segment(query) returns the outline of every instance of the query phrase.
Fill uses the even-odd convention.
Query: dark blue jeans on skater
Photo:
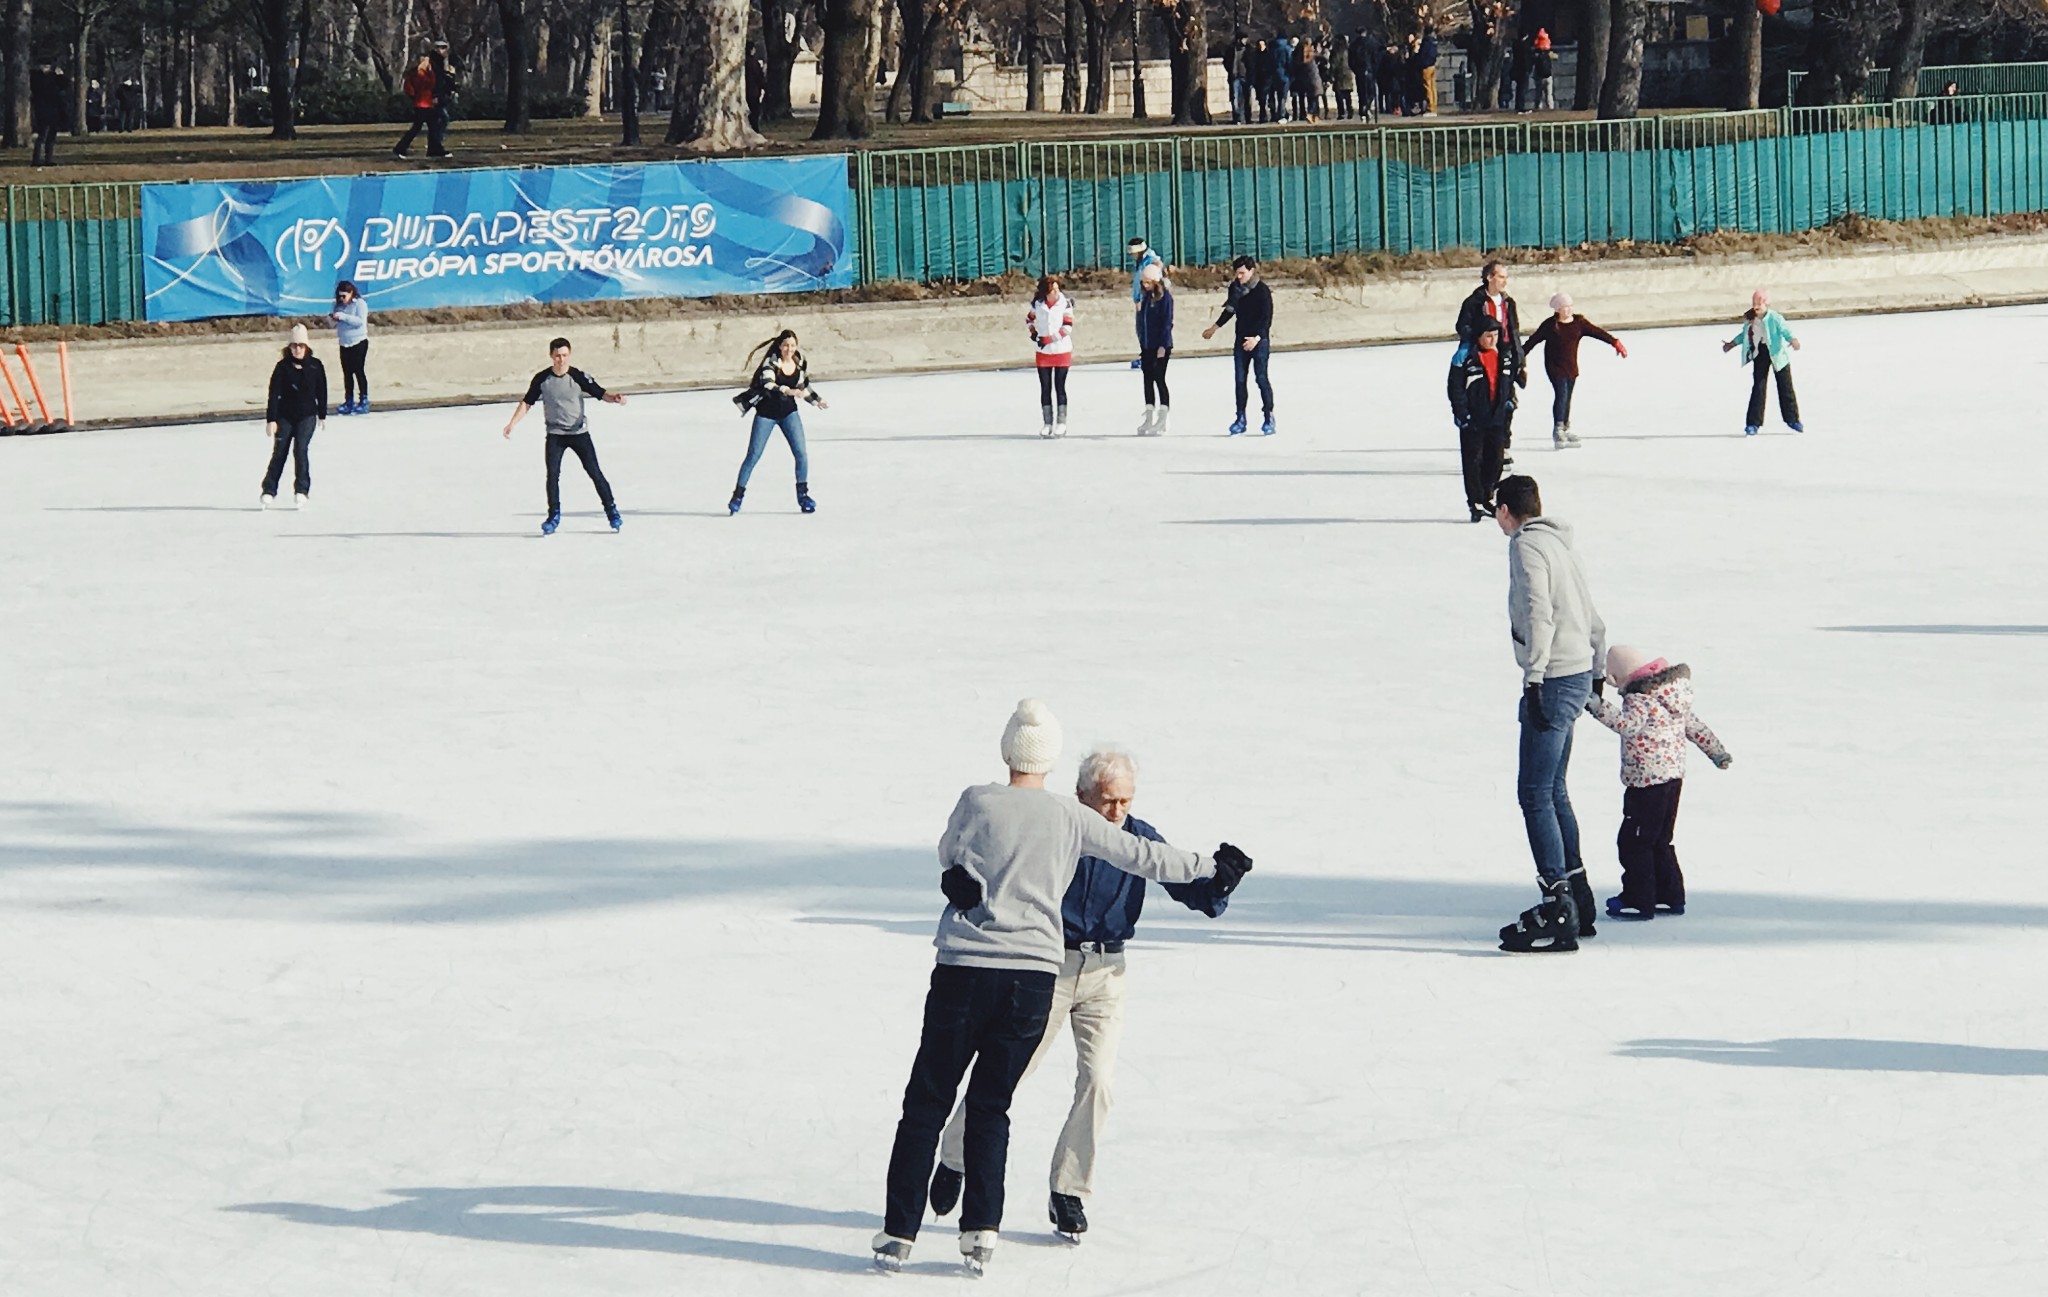
[[[999,1229],[1003,1215],[1010,1104],[1019,1079],[1043,1037],[1051,1008],[1055,979],[1051,972],[980,968],[942,964],[934,967],[925,1007],[920,1045],[905,1092],[888,1171],[885,1231],[895,1238],[915,1240],[924,1216],[941,1133],[952,1112],[960,1083],[972,1063],[965,1104],[964,1187],[959,1228],[963,1231]]]
[[[1591,694],[1592,672],[1543,680],[1541,687],[1541,716],[1530,716],[1526,696],[1519,710],[1520,730],[1517,794],[1537,871],[1544,881],[1558,881],[1582,865],[1578,825],[1567,791],[1567,774],[1575,725]]]
[[[1553,390],[1553,424],[1569,424],[1571,416],[1571,405],[1576,379],[1552,376],[1550,380]]]
[[[1274,407],[1274,397],[1269,377],[1270,339],[1262,336],[1255,349],[1249,352],[1245,351],[1240,341],[1232,347],[1235,370],[1235,393],[1237,417],[1241,420],[1245,417],[1248,395],[1247,378],[1249,370],[1255,376],[1261,397],[1263,413],[1271,417]]]
[[[779,419],[756,413],[752,425],[748,448],[737,478],[737,487],[745,488],[774,433],[779,429],[789,446],[795,461],[795,479],[801,483],[808,483],[808,461],[804,429],[799,414],[793,411]]]
[[[615,511],[616,507],[611,487],[601,470],[590,433],[564,435],[550,432],[546,437],[547,501],[550,516],[560,516],[559,482],[562,459],[565,452],[573,452],[590,478],[608,515]]]
[[[288,455],[292,458],[294,469],[294,494],[309,495],[311,483],[309,445],[318,425],[318,417],[308,416],[303,418],[279,420],[272,455],[262,483],[262,495],[275,496],[281,481],[283,468]]]

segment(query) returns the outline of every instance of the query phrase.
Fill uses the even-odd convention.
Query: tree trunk
[[[898,22],[898,46],[896,72],[886,104],[886,118],[892,124],[902,122],[907,107],[911,121],[927,121],[928,114],[920,115],[919,108],[924,68],[928,56],[924,45],[929,29],[929,8],[924,0],[897,0]]]
[[[1206,82],[1208,46],[1204,0],[1153,0],[1167,25],[1172,89],[1172,120],[1174,125],[1206,125],[1211,123]]]
[[[589,50],[584,72],[583,94],[586,106],[585,115],[589,117],[601,117],[603,113],[603,90],[605,70],[609,64],[611,38],[613,23],[609,17],[604,17],[594,25],[589,38]]]
[[[791,84],[796,56],[799,50],[799,6],[791,0],[763,0],[763,53],[767,74],[765,96],[761,114],[764,121],[786,121],[793,116]]]
[[[1103,0],[1083,0],[1082,8],[1086,48],[1087,81],[1083,110],[1091,115],[1106,111],[1109,95],[1109,81],[1107,27],[1101,5]]]
[[[31,139],[30,100],[32,0],[7,0],[5,23],[6,45],[4,110],[0,110],[0,141],[8,148],[23,148]]]
[[[1919,79],[1924,62],[1926,43],[1932,27],[1938,0],[1901,0],[1900,24],[1891,44],[1888,60],[1890,71],[1889,97],[1893,99],[1907,99],[1919,96]]]
[[[1143,70],[1142,12],[1144,7],[1140,0],[1128,0],[1131,24],[1131,93],[1133,119],[1144,120],[1147,116]]]
[[[1574,108],[1581,111],[1595,110],[1600,103],[1606,74],[1611,26],[1611,0],[1583,0],[1581,11],[1582,29],[1577,52]],[[1753,8],[1755,0],[1740,0]]]
[[[1044,63],[1042,47],[1039,35],[1039,26],[1042,19],[1041,0],[1026,0],[1024,35],[1024,59],[1028,80],[1026,92],[1026,111],[1038,112],[1043,110],[1043,91]]]
[[[289,140],[296,138],[291,51],[293,18],[291,0],[253,0],[253,13],[263,48],[272,121],[270,139]]]
[[[1081,74],[1082,26],[1080,7],[1083,0],[1065,0],[1063,37],[1065,49],[1061,93],[1061,113],[1079,113],[1081,106]]]
[[[1639,113],[1645,37],[1648,13],[1648,0],[1613,0],[1607,66],[1598,113],[1601,119],[1633,119]]]
[[[874,45],[880,0],[824,0],[822,20],[824,44],[820,59],[822,80],[818,121],[812,139],[863,139],[871,133],[873,89],[875,81]],[[745,121],[742,103],[741,122]]]
[[[1763,64],[1762,55],[1762,13],[1751,0],[1738,3],[1735,22],[1730,37],[1732,49],[1731,66],[1731,89],[1727,107],[1736,112],[1760,108]]]
[[[642,143],[639,110],[639,73],[632,33],[629,0],[619,0],[616,24],[620,53],[620,77],[616,92],[622,123],[621,147],[637,147]]]
[[[730,152],[762,145],[766,142],[749,123],[744,65],[749,8],[747,0],[686,0],[678,7],[677,64],[673,80],[674,104],[665,143],[703,152]],[[865,25],[859,34],[864,43],[868,35]]]
[[[531,131],[529,71],[531,60],[528,16],[524,0],[495,0],[501,27],[506,65],[506,91],[504,132],[524,134]]]
[[[88,49],[94,15],[88,10],[81,10],[79,20],[75,28],[75,43],[73,51],[73,124],[71,134],[76,138],[85,138],[89,133],[88,108],[89,100]]]
[[[1800,84],[1796,102],[1807,107],[1861,101],[1880,44],[1898,13],[1895,5],[1885,0],[1815,0],[1807,53],[1808,75]]]

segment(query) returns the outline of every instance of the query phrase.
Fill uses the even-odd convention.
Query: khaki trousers
[[[1044,1036],[1025,1068],[1024,1078],[1030,1077],[1046,1057],[1065,1024],[1071,1023],[1077,1054],[1077,1071],[1073,1101],[1053,1153],[1050,1174],[1051,1192],[1084,1197],[1090,1193],[1099,1141],[1112,1105],[1112,1081],[1121,1034],[1125,980],[1125,955],[1069,950],[1055,984],[1053,1002]],[[941,1137],[940,1160],[955,1171],[964,1170],[965,1105],[957,1106]]]

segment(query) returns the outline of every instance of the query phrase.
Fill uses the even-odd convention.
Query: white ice
[[[0,662],[7,746],[0,863],[0,1293],[46,1295],[806,1294],[860,1291],[940,909],[933,845],[960,787],[998,776],[997,733],[1018,697],[1047,698],[1070,738],[1060,785],[1090,740],[1128,743],[1143,762],[1137,810],[1182,844],[1241,843],[1258,865],[1222,920],[1153,900],[1135,947],[1117,1106],[1082,1248],[1052,1244],[1044,1171],[1072,1074],[1067,1048],[1017,1098],[1006,1237],[988,1291],[1091,1294],[2013,1294],[2039,1291],[2048,1047],[2040,822],[2048,603],[2042,556],[2041,381],[2048,309],[1796,321],[1807,435],[1739,436],[1748,377],[1706,328],[1633,333],[1627,361],[1589,342],[1573,452],[1550,451],[1540,375],[1521,416],[1517,456],[1576,535],[1614,637],[1693,664],[1700,710],[1737,756],[1725,774],[1694,755],[1678,837],[1693,896],[1685,918],[1612,925],[1574,957],[1501,956],[1492,933],[1534,897],[1513,785],[1517,680],[1506,627],[1504,538],[1464,521],[1438,345],[1279,355],[1280,436],[1227,440],[1228,365],[1177,363],[1174,433],[1137,440],[1138,376],[1118,367],[1076,373],[1072,437],[1042,443],[1028,372],[831,383],[831,355],[811,357],[833,408],[808,415],[818,515],[797,515],[779,441],[737,519],[723,511],[744,431],[722,392],[646,397],[592,415],[627,528],[609,535],[572,460],[564,532],[544,541],[537,420],[501,442],[504,407],[329,421],[308,512],[254,512],[266,440],[253,422],[0,442]],[[1599,895],[1615,890],[1616,744],[1583,723],[1571,779]],[[903,1284],[956,1271],[952,1222],[928,1226]],[[545,356],[506,356],[507,402]]]

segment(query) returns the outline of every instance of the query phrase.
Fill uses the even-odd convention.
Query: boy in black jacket
[[[1240,435],[1246,431],[1247,369],[1255,374],[1264,413],[1261,435],[1272,436],[1277,430],[1273,414],[1274,400],[1269,377],[1270,331],[1273,315],[1273,301],[1270,289],[1259,277],[1256,259],[1242,254],[1233,261],[1233,280],[1224,306],[1216,321],[1202,331],[1205,339],[1212,338],[1218,328],[1235,317],[1236,325],[1234,354],[1236,414],[1228,435]]]
[[[1459,430],[1464,482],[1471,522],[1481,522],[1493,516],[1492,496],[1502,473],[1502,461],[1516,402],[1516,384],[1521,375],[1520,359],[1500,345],[1502,333],[1499,323],[1487,317],[1478,323],[1473,347],[1461,363],[1454,363],[1449,377],[1448,393]]]

